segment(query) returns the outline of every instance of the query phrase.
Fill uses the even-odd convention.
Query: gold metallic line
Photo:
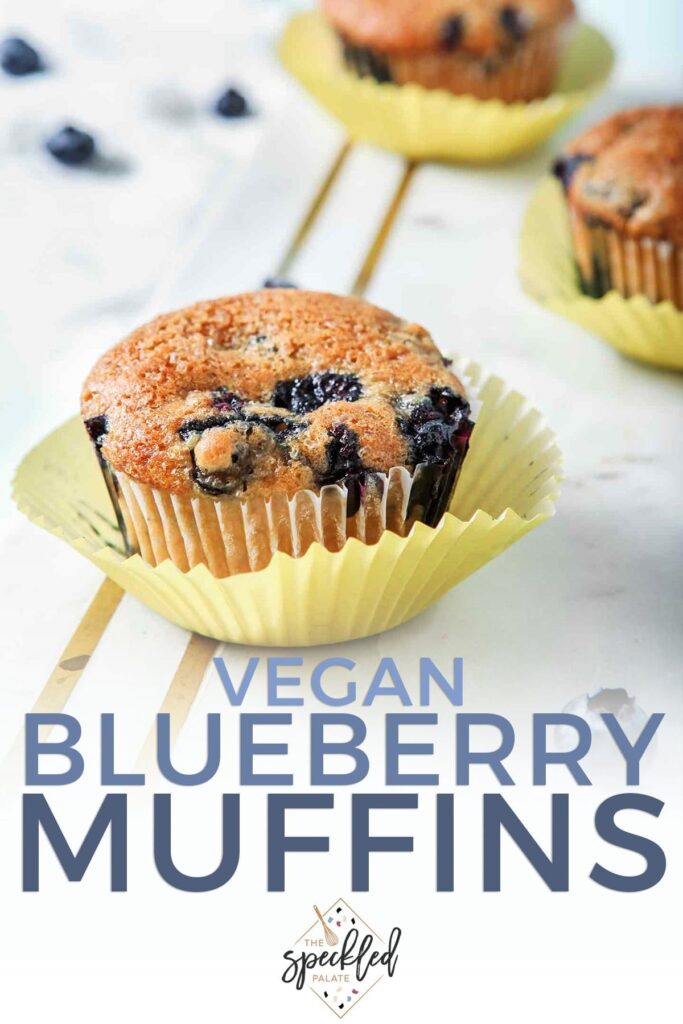
[[[280,277],[285,277],[313,226],[351,150],[353,144],[347,140],[340,149],[331,167],[313,199],[288,249],[277,268],[275,276]]]
[[[158,714],[169,713],[170,719],[171,747],[175,745],[181,730],[187,719],[208,667],[219,646],[219,641],[193,633],[190,637],[184,653],[163,700]],[[138,771],[153,771],[156,759],[156,720],[148,735],[138,759]]]
[[[414,175],[417,166],[416,162],[407,162],[400,182],[363,264],[352,287],[352,294],[361,297],[366,293],[371,279],[376,269]]]
[[[101,585],[68,643],[32,709],[33,713],[58,712],[62,711],[96,648],[123,596],[123,590],[108,577]]]
[[[99,588],[64,650],[32,708],[30,713],[58,713],[64,709],[123,596],[123,590],[110,579],[106,578]],[[24,736],[22,728],[3,764],[3,777],[7,773],[13,777],[13,773],[19,768],[23,754]],[[49,734],[51,726],[41,727],[41,739],[45,739]]]

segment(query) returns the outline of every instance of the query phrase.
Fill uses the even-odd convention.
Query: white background
[[[111,1020],[148,1014],[174,1022],[196,1017],[314,1021],[326,1016],[314,998],[286,991],[278,980],[280,952],[308,923],[311,903],[344,894],[379,931],[399,922],[406,932],[399,972],[355,1011],[355,1019],[383,1013],[402,1023],[427,1012],[437,1021],[465,1013],[487,1023],[503,1016],[526,1021],[670,1018],[677,993],[674,959],[680,955],[680,905],[681,585],[680,378],[627,364],[579,330],[537,309],[519,293],[514,271],[517,227],[529,192],[551,157],[553,147],[504,169],[472,171],[437,167],[420,170],[369,296],[432,328],[441,345],[477,358],[528,394],[558,432],[568,474],[558,519],[464,585],[411,627],[343,649],[365,672],[382,654],[393,654],[410,676],[417,654],[466,657],[466,708],[508,714],[520,731],[515,805],[543,838],[549,793],[530,789],[528,733],[531,712],[559,710],[576,695],[605,686],[625,686],[647,710],[668,713],[656,761],[642,788],[667,800],[667,816],[647,830],[667,847],[670,867],[665,882],[651,893],[630,897],[604,893],[586,879],[595,858],[608,853],[592,834],[591,816],[605,789],[573,794],[572,892],[553,896],[511,856],[503,895],[480,894],[479,805],[486,778],[457,798],[464,825],[456,896],[434,895],[431,799],[425,792],[413,857],[384,858],[368,895],[349,892],[348,793],[339,793],[329,857],[293,859],[286,894],[265,894],[264,794],[250,795],[240,876],[214,897],[181,896],[160,885],[151,869],[148,805],[142,800],[131,823],[131,893],[106,897],[104,864],[79,888],[50,876],[50,894],[19,894],[17,807],[3,818],[0,949],[8,964],[0,1001],[10,1020]],[[5,751],[97,586],[98,574],[72,552],[23,522],[7,499],[11,470],[28,446],[76,409],[80,382],[98,353],[147,313],[158,289],[181,301],[238,285],[242,251],[222,252],[210,224],[249,195],[242,223],[264,233],[289,204],[267,192],[268,174],[249,161],[263,139],[288,137],[301,108],[271,55],[284,4],[210,1],[34,3],[4,3],[1,22],[31,35],[55,67],[43,80],[0,82],[3,280],[0,325],[5,365],[1,386],[0,548],[4,596],[0,751]],[[122,758],[135,755],[185,644],[186,635],[126,599],[68,708],[89,724],[101,710],[115,710],[122,723]],[[619,49],[620,65],[610,89],[583,119],[651,98],[680,98],[683,10],[677,2],[585,0],[582,10],[606,30]],[[347,288],[346,244],[363,233],[368,211],[337,199],[300,272],[302,283]],[[50,161],[38,144],[46,132],[66,118],[93,128],[111,164],[110,174],[71,173]],[[216,792],[195,795],[183,854],[208,870],[215,854]],[[363,152],[346,180],[353,196],[387,198],[401,166],[391,158]],[[233,80],[245,86],[260,116],[240,125],[218,121],[207,109],[216,93]],[[208,676],[181,742],[181,757],[197,758],[206,711],[226,709],[215,679]],[[288,149],[325,153],[337,143],[336,129],[310,111],[311,132]],[[54,803],[82,831],[98,796],[89,788],[77,804],[69,793]],[[438,764],[447,782],[451,757],[449,712],[442,706]],[[290,764],[305,771],[304,726],[299,727]],[[233,752],[221,781],[226,791],[235,785]],[[384,709],[367,713],[371,733],[378,736]],[[273,162],[297,159],[283,146],[268,153]],[[250,652],[226,651],[237,672]],[[247,253],[252,245],[246,230],[235,242]],[[327,828],[327,817],[315,817],[310,832]]]

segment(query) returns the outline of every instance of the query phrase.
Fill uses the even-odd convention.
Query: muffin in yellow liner
[[[314,12],[297,15],[289,22],[280,43],[279,54],[284,65],[329,111],[344,123],[352,139],[370,142],[413,159],[445,159],[463,161],[494,161],[513,157],[543,142],[555,129],[582,108],[603,85],[612,69],[614,54],[606,38],[595,29],[582,23],[567,47],[556,90],[549,98],[526,102],[505,103],[496,99],[482,100],[412,84],[394,85],[356,76],[344,67],[335,35],[322,16]]]
[[[31,521],[71,544],[127,591],[170,620],[190,630],[225,641],[266,646],[304,646],[345,641],[390,629],[420,613],[447,591],[554,513],[553,501],[558,491],[561,457],[553,435],[527,400],[495,377],[483,378],[479,367],[459,360],[453,368],[480,394],[481,406],[470,448],[450,509],[436,529],[417,523],[405,539],[387,530],[373,546],[351,538],[340,552],[331,552],[315,542],[300,559],[278,552],[263,570],[218,579],[202,564],[185,573],[168,561],[154,568],[137,555],[125,557],[108,495],[80,418],[75,417],[44,439],[21,463],[14,482],[14,500]]]
[[[683,370],[683,313],[668,300],[654,304],[642,294],[627,298],[613,291],[598,299],[583,294],[580,288],[573,251],[568,211],[560,182],[549,176],[537,188],[526,214],[522,230],[520,273],[523,286],[529,295],[552,310],[580,324],[628,356],[664,368]]]

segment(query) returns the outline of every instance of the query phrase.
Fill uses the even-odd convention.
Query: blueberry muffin
[[[553,168],[563,185],[569,209],[573,244],[581,288],[588,296],[601,297],[612,289],[626,297],[643,294],[654,303],[668,299],[679,309],[683,309],[683,105],[634,109],[616,114],[581,135],[568,146]]]
[[[435,526],[448,506],[468,445],[472,424],[465,391],[425,329],[358,299],[289,289],[270,289],[204,302],[160,317],[135,331],[98,360],[82,392],[82,415],[109,488],[128,547],[153,565],[170,558],[183,572],[202,562],[218,577],[263,568],[276,550],[299,556],[316,540],[335,552],[351,537],[373,544],[386,528],[404,536],[416,520]]]
[[[527,101],[546,96],[554,89],[561,54],[574,16],[574,0],[520,0],[512,4],[496,0],[321,0],[322,9],[337,33],[346,65],[360,76],[369,76],[382,83],[416,83],[430,89],[437,88],[484,99],[497,98],[507,102]]]

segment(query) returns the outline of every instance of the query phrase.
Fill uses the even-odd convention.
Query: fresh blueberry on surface
[[[578,169],[583,163],[592,161],[593,157],[586,154],[577,153],[569,156],[562,156],[556,159],[552,166],[552,173],[561,181],[565,191],[568,191],[574,176]]]
[[[441,26],[440,37],[441,47],[447,51],[453,51],[458,47],[462,39],[464,30],[464,20],[462,15],[453,15],[445,19]]]
[[[349,374],[338,374],[331,372],[325,372],[278,382],[273,393],[272,402],[276,407],[288,409],[296,414],[301,415],[311,412],[330,402],[354,402],[360,398],[362,390],[360,382],[356,376]]]
[[[47,149],[57,160],[66,165],[73,166],[81,165],[91,160],[95,153],[95,140],[90,134],[72,126],[66,126],[55,133],[46,142]]]
[[[504,30],[510,34],[516,41],[521,41],[524,37],[526,33],[526,26],[524,18],[522,14],[518,8],[512,5],[506,5],[501,8],[499,12],[499,17],[500,23]]]
[[[225,118],[239,118],[247,116],[252,112],[247,101],[243,94],[235,88],[231,87],[226,90],[218,99],[215,105],[215,109],[216,113]]]
[[[266,279],[263,284],[263,288],[272,289],[278,288],[281,289],[298,289],[297,285],[286,278],[274,276]]]
[[[15,76],[24,76],[44,70],[44,66],[39,54],[32,46],[23,39],[18,37],[9,37],[0,42],[0,65],[6,73]]]
[[[224,386],[221,386],[212,392],[212,402],[215,408],[221,412],[240,412],[246,401]]]

